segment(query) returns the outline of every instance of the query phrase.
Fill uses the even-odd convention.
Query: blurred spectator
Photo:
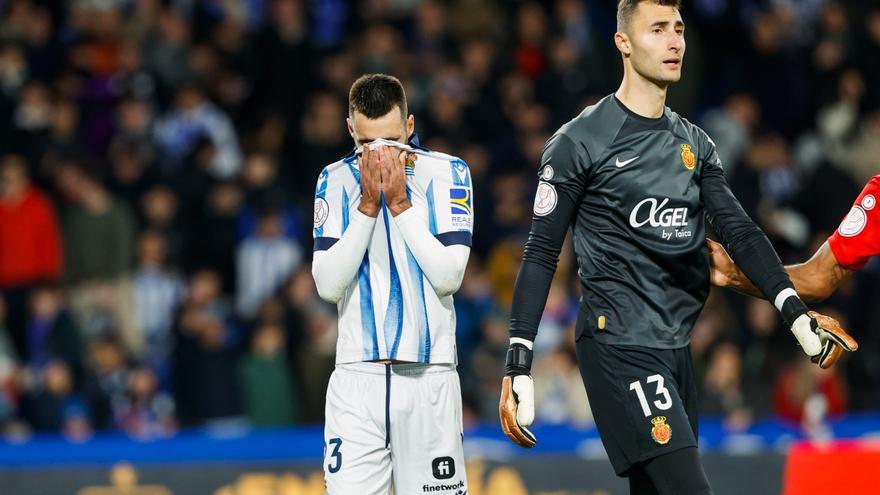
[[[743,430],[749,426],[753,417],[751,409],[747,406],[746,395],[743,389],[741,353],[737,347],[731,343],[721,343],[715,347],[708,364],[701,394],[701,413],[714,417],[723,418],[726,427],[736,431]]]
[[[846,412],[847,403],[846,392],[837,368],[823,370],[806,359],[800,359],[781,374],[776,381],[773,400],[775,413],[785,419],[799,424],[805,421],[820,422],[827,417],[841,414]]]
[[[243,317],[248,318],[253,317],[260,304],[279,287],[298,266],[302,258],[302,250],[296,243],[284,237],[280,214],[276,211],[261,211],[254,234],[243,240],[238,249],[237,258],[237,312]]]
[[[704,130],[711,136],[716,144],[716,149],[728,178],[733,173],[750,144],[753,131],[759,120],[760,110],[756,101],[748,94],[740,93],[729,96],[721,107],[708,111],[704,117]]]
[[[88,350],[88,368],[84,382],[83,388],[86,399],[93,416],[93,424],[96,428],[105,429],[114,426],[119,407],[125,403],[129,376],[128,357],[124,348],[120,341],[114,337],[106,336],[92,341]]]
[[[277,324],[259,324],[253,335],[250,352],[242,358],[239,366],[245,411],[250,423],[256,426],[283,426],[294,422],[296,415],[295,401],[296,391],[293,387],[290,370],[284,351],[285,345],[284,330]]]
[[[141,199],[141,209],[143,228],[160,233],[164,238],[166,244],[165,249],[165,256],[171,266],[179,266],[182,259],[185,241],[185,236],[178,219],[179,204],[177,196],[171,188],[163,185],[156,185],[145,192]]]
[[[237,368],[229,364],[235,362],[236,349],[239,339],[238,333],[231,319],[232,314],[230,306],[222,299],[219,275],[213,270],[201,270],[194,274],[187,289],[186,299],[179,313],[174,332],[177,344],[174,353],[175,400],[179,413],[178,418],[183,426],[192,426],[202,424],[210,420],[236,416],[241,413],[240,394]]]
[[[74,283],[96,280],[114,280],[126,274],[131,268],[134,257],[134,225],[130,211],[107,191],[97,178],[87,173],[84,169],[74,166],[68,166],[58,171],[57,186],[71,204],[65,208],[61,216],[64,234],[66,279]]]
[[[375,1],[362,4],[335,0],[37,2],[17,0],[0,9],[0,207],[0,291],[8,313],[0,322],[16,351],[4,353],[0,328],[0,420],[18,412],[17,383],[31,406],[37,395],[54,409],[55,431],[64,427],[58,404],[74,404],[77,390],[91,399],[87,408],[67,407],[71,432],[114,427],[145,438],[173,431],[177,417],[186,426],[240,414],[238,381],[245,363],[277,372],[277,363],[244,343],[239,330],[281,325],[296,420],[320,422],[327,379],[333,368],[336,318],[332,307],[317,299],[309,271],[306,234],[317,172],[352,150],[344,122],[350,82],[365,71],[388,71],[403,79],[422,144],[461,157],[470,165],[478,203],[472,261],[456,300],[460,371],[469,421],[495,418],[507,335],[505,315],[532,213],[536,169],[548,134],[618,85],[621,57],[610,38],[616,28],[613,5],[580,0],[489,2],[482,0]],[[721,156],[728,180],[747,212],[765,229],[783,261],[801,260],[835,229],[866,180],[880,171],[880,9],[870,2],[698,1],[686,8],[689,44],[685,78],[670,94],[668,106],[705,127]],[[708,410],[745,425],[736,397],[743,396],[754,420],[771,413],[773,384],[805,372],[789,365],[799,357],[771,304],[715,291],[693,330],[692,347]],[[546,375],[546,421],[576,420],[583,387],[565,392],[572,371],[569,341],[579,286],[569,246],[563,250],[539,335],[537,359]],[[861,272],[827,303],[848,318],[863,345],[837,379],[850,390],[853,411],[878,408],[880,353],[870,329],[878,326],[876,262]],[[40,364],[64,363],[51,372],[55,392],[47,392]],[[78,333],[90,359],[83,360],[71,337]],[[181,402],[178,409],[162,395],[168,387]],[[823,409],[811,398],[808,419]],[[185,296],[179,271],[192,278]],[[53,204],[62,229],[52,225]]]
[[[545,353],[536,360],[533,375],[535,379],[535,401],[542,406],[536,410],[538,421],[558,424],[562,423],[573,424],[584,427],[593,425],[593,419],[586,392],[576,360],[573,331],[569,331],[566,336],[568,340],[557,349]]]
[[[238,232],[238,221],[243,202],[242,190],[233,182],[222,182],[213,186],[196,208],[191,223],[192,229],[185,258],[186,271],[191,272],[204,267],[211,267],[220,274],[222,286],[226,293],[236,293],[235,257]]]
[[[142,367],[133,370],[128,374],[127,394],[125,402],[118,406],[115,414],[117,427],[134,438],[149,439],[168,436],[176,430],[176,423],[174,419],[174,404],[170,396],[158,389],[158,379],[150,368]]]
[[[178,306],[184,298],[184,281],[166,266],[166,239],[157,231],[148,231],[141,234],[138,245],[140,263],[132,278],[135,310],[137,323],[145,344],[144,351],[141,357],[165,384],[170,378],[169,359],[171,355],[172,345],[171,331]]]
[[[59,288],[51,285],[41,285],[32,290],[30,298],[30,316],[26,328],[24,356],[32,367],[40,368],[51,361],[63,361],[75,378],[81,376],[83,360],[83,344],[79,329],[64,305],[63,295]]]
[[[241,166],[241,154],[234,128],[228,117],[212,103],[206,99],[202,91],[198,86],[191,84],[181,87],[176,93],[173,107],[158,122],[156,128],[156,138],[168,162],[164,164],[168,173],[173,173],[174,168],[180,167],[185,156],[192,151],[200,138],[209,138],[216,151],[210,163],[210,171],[215,178],[228,178],[236,174]]]
[[[17,417],[19,405],[19,396],[17,384],[18,366],[18,356],[6,325],[7,309],[4,299],[0,295],[0,431],[5,431]]]
[[[0,290],[9,302],[10,309],[8,323],[21,350],[26,303],[30,287],[39,282],[56,280],[61,276],[62,260],[60,234],[53,207],[47,197],[35,186],[30,183],[26,164],[18,155],[8,155],[0,159]]]
[[[33,428],[38,432],[62,433],[66,436],[75,439],[81,439],[90,435],[92,430],[90,414],[87,405],[80,395],[74,391],[73,380],[69,368],[62,362],[51,362],[40,371],[34,385],[25,395],[22,400],[22,414]]]
[[[117,199],[110,195],[98,179],[77,166],[67,165],[58,171],[57,180],[58,188],[72,204],[65,208],[61,217],[64,235],[65,261],[65,279],[72,284],[71,303],[87,337],[102,335],[115,330],[131,349],[136,352],[140,351],[141,339],[134,326],[130,283],[128,279],[134,258],[134,223],[130,211]]]

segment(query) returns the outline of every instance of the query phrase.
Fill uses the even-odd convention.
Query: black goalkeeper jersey
[[[743,211],[725,181],[715,145],[703,131],[667,108],[657,120],[634,114],[612,95],[591,106],[556,132],[546,144],[540,168],[532,227],[515,289],[510,335],[533,340],[566,231],[571,225],[581,287],[581,331],[603,343],[677,349],[688,344],[690,332],[709,292],[709,266],[705,242],[707,217],[749,277],[761,270],[756,285],[774,295],[791,284],[768,240]]]

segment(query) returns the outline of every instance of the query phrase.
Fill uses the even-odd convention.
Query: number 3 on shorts
[[[333,464],[328,464],[327,467],[328,472],[332,474],[337,472],[341,469],[342,465],[342,453],[340,452],[340,448],[342,444],[342,440],[339,438],[334,438],[329,440],[328,445],[332,447],[329,457],[334,458]]]
[[[660,410],[667,410],[671,408],[672,404],[672,400],[668,390],[664,385],[664,380],[663,376],[659,374],[651,375],[645,380],[649,384],[656,381],[656,390],[655,395],[662,396],[662,400],[654,400],[653,405]],[[640,381],[636,380],[631,383],[629,389],[635,391],[641,406],[643,412],[646,417],[651,415],[652,413],[645,395],[644,390]]]

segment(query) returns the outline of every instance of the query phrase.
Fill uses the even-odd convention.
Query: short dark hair
[[[617,28],[619,31],[623,31],[629,23],[633,14],[640,3],[649,1],[662,6],[671,6],[681,10],[681,0],[619,0],[617,10]]]
[[[373,119],[383,116],[392,110],[395,105],[399,107],[403,119],[407,117],[407,107],[406,98],[403,86],[397,78],[386,74],[366,74],[357,79],[353,84],[349,94],[349,113],[352,117],[355,112],[361,113],[368,118]]]

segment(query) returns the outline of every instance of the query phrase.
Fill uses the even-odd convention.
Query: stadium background
[[[318,299],[310,273],[312,197],[319,170],[351,150],[345,126],[348,87],[363,72],[387,72],[403,80],[422,145],[463,157],[471,169],[475,186],[475,238],[470,264],[456,301],[460,368],[471,458],[505,454],[492,465],[531,487],[541,483],[531,460],[505,447],[494,425],[507,335],[507,310],[530,217],[538,159],[548,135],[587,105],[617,88],[622,69],[613,42],[615,1],[367,0],[82,0],[53,2],[4,0],[0,2],[0,431],[0,476],[10,493],[73,493],[81,486],[104,483],[116,460],[160,466],[213,460],[272,461],[279,481],[293,465],[304,479],[320,469],[320,426],[326,382],[333,367],[335,310]],[[715,139],[733,190],[787,263],[806,259],[834,229],[863,185],[880,167],[880,8],[875,1],[695,0],[684,2],[688,44],[683,80],[670,91],[668,106],[701,126]],[[708,441],[723,467],[740,452],[744,472],[759,476],[758,465],[778,488],[788,448],[796,439],[865,436],[880,428],[880,346],[880,264],[877,259],[817,310],[837,316],[861,342],[859,353],[824,373],[803,358],[768,303],[714,291],[692,335]],[[568,459],[555,465],[605,474],[570,493],[617,489],[598,448],[571,344],[578,289],[570,252],[566,249],[548,301],[536,346],[535,380],[549,457]],[[273,483],[223,493],[308,493]],[[126,465],[115,465],[113,483],[122,487],[138,476]],[[237,479],[235,473],[210,470],[214,490]],[[178,475],[153,468],[151,492]],[[591,446],[563,441],[581,435]],[[244,443],[216,446],[230,437]],[[834,447],[859,451],[861,443]],[[180,447],[196,453],[172,456]]]

